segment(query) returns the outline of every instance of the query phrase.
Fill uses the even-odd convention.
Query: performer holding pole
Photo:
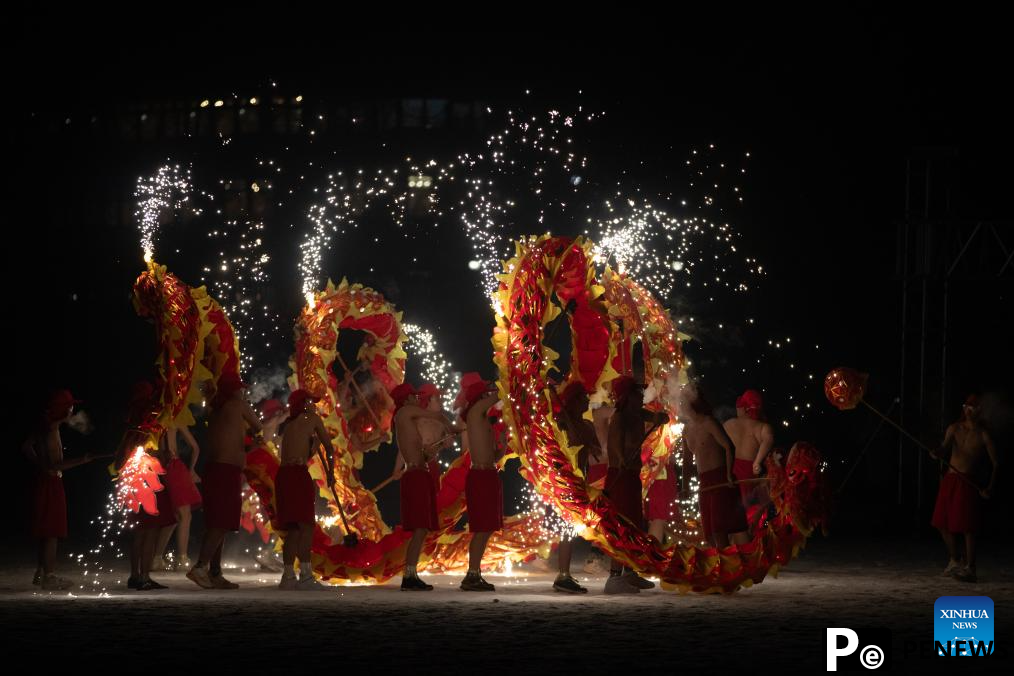
[[[322,469],[329,476],[333,475],[334,454],[330,438],[314,406],[317,400],[304,390],[298,388],[289,398],[289,414],[283,431],[280,464],[276,478],[277,525],[286,532],[283,545],[283,558],[284,568],[279,586],[283,590],[316,590],[327,589],[313,577],[311,558],[311,546],[316,522],[314,505],[316,490],[306,464],[320,445],[325,449],[325,459]],[[294,567],[297,556],[299,560],[299,579],[297,583]]]
[[[396,479],[401,479],[401,505],[402,529],[413,533],[407,549],[401,589],[405,591],[431,591],[433,587],[419,579],[417,569],[418,561],[427,532],[439,528],[436,504],[437,488],[439,484],[439,469],[436,463],[425,455],[418,423],[425,419],[441,422],[446,432],[450,433],[460,431],[458,427],[452,425],[442,413],[421,408],[415,389],[409,383],[403,383],[390,392],[396,406],[394,424],[398,454],[393,474]]]
[[[942,534],[950,559],[943,573],[962,581],[973,582],[977,581],[976,564],[977,534],[981,527],[982,500],[991,497],[997,474],[998,464],[996,449],[990,436],[978,421],[979,401],[975,395],[970,395],[963,404],[961,420],[948,426],[940,452],[930,452],[934,458],[943,459],[949,456],[948,469],[941,481],[931,523]],[[986,457],[991,464],[990,478],[986,488],[976,489],[971,481],[962,480],[962,475],[972,475]],[[956,545],[956,534],[960,534],[964,537],[965,555],[963,564]]]

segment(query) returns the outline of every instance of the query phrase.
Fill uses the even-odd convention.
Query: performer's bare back
[[[699,475],[718,468],[724,468],[728,470],[726,459],[726,447],[722,444],[728,444],[731,452],[731,442],[723,429],[713,417],[705,415],[699,415],[686,421],[683,436],[687,446],[693,454]]]
[[[763,421],[755,420],[748,417],[735,417],[724,422],[723,427],[726,433],[733,443],[735,450],[735,458],[753,462],[757,457],[763,446],[769,448],[773,442],[773,434],[770,424]]]
[[[498,393],[494,392],[488,394],[478,401],[469,409],[466,419],[468,438],[472,467],[479,469],[491,469],[495,467],[497,459],[491,423],[487,417],[488,410],[498,402]]]
[[[230,464],[241,467],[245,466],[245,438],[248,427],[260,432],[262,426],[249,404],[241,397],[235,397],[226,401],[223,405],[213,412],[209,420],[208,435],[209,461]]]
[[[329,436],[319,415],[305,410],[301,415],[287,422],[283,433],[280,451],[281,456],[280,461],[282,465],[305,465],[315,452],[317,448]]]

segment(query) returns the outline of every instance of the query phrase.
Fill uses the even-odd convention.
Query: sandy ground
[[[817,539],[778,578],[730,596],[681,595],[656,589],[629,597],[603,596],[604,577],[579,574],[591,591],[581,598],[552,592],[551,573],[517,570],[514,577],[488,576],[498,592],[486,594],[460,592],[457,577],[430,576],[437,589],[430,593],[402,593],[396,580],[381,587],[344,587],[317,593],[277,591],[275,573],[234,570],[227,574],[243,588],[233,592],[201,590],[176,572],[158,576],[171,590],[145,593],[114,590],[104,597],[82,592],[41,593],[30,586],[31,569],[6,567],[0,577],[0,616],[7,645],[43,652],[49,659],[67,666],[99,660],[153,659],[158,671],[216,663],[242,668],[276,667],[295,659],[294,665],[345,672],[351,668],[381,672],[398,665],[418,666],[423,672],[455,673],[480,667],[484,672],[641,673],[701,668],[717,673],[786,669],[801,673],[824,671],[824,629],[829,626],[882,626],[892,629],[894,672],[954,671],[955,665],[932,654],[933,602],[942,595],[986,595],[995,601],[998,655],[976,661],[973,672],[1010,672],[1010,628],[1014,614],[1014,559],[1010,550],[982,552],[979,584],[967,585],[940,576],[942,546],[928,541],[860,543]]]

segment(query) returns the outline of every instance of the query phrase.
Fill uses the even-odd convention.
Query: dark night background
[[[42,390],[65,385],[82,398],[97,430],[89,439],[67,432],[68,454],[109,448],[118,440],[128,388],[152,362],[150,327],[135,316],[128,295],[142,264],[130,197],[135,180],[165,159],[194,163],[195,182],[259,179],[253,156],[322,162],[328,169],[386,166],[409,152],[420,157],[477,147],[496,124],[483,118],[485,104],[498,109],[523,103],[531,112],[582,104],[609,114],[582,134],[599,177],[617,176],[654,194],[685,189],[684,163],[690,150],[713,143],[729,157],[751,153],[742,204],[726,211],[744,250],[760,259],[769,273],[749,295],[712,304],[693,296],[680,297],[678,313],[743,327],[688,347],[711,399],[727,405],[747,386],[766,390],[772,421],[793,420],[776,429],[780,446],[810,438],[827,454],[836,486],[877,426],[869,412],[837,413],[825,403],[819,381],[834,366],[851,365],[871,374],[869,399],[885,409],[901,394],[902,302],[908,288],[905,426],[933,445],[969,390],[989,393],[990,422],[1005,458],[1010,456],[1014,264],[999,274],[1014,244],[1010,198],[1009,49],[989,20],[920,22],[856,14],[797,30],[791,24],[677,26],[670,32],[603,34],[378,34],[327,26],[256,25],[233,16],[159,20],[141,30],[22,17],[9,63],[7,143],[15,152],[9,175],[7,314],[13,453]],[[420,220],[413,238],[380,251],[351,236],[324,258],[326,273],[375,286],[431,330],[459,369],[493,372],[489,347],[490,316],[466,263],[471,257],[460,227],[451,220],[435,228]],[[882,428],[838,501],[839,532],[863,534],[873,518],[890,529],[926,538],[937,476],[927,460],[917,478],[918,451],[906,443],[900,500],[898,490],[898,436]],[[223,149],[214,134],[184,134],[138,123],[141,113],[162,119],[196,110],[200,99],[302,94],[305,109],[360,111],[366,121],[354,130],[336,122],[310,146],[303,135],[277,130],[266,117]],[[294,199],[275,212],[263,206],[274,260],[265,297],[282,318],[284,340],[300,302],[295,259],[308,201]],[[217,258],[203,236],[208,220],[163,227],[159,261],[196,286],[201,268]],[[404,100],[436,98],[469,103],[469,117],[431,128],[384,124],[384,111]],[[68,474],[72,530],[80,533],[107,489],[98,462]],[[985,222],[948,279],[947,379],[941,377],[943,276],[979,221]],[[1001,537],[999,514],[1010,506],[1009,481],[1001,481],[990,515],[991,539]],[[258,351],[258,365],[285,365],[287,345]],[[801,420],[791,416],[789,394],[821,411]],[[775,353],[765,345],[774,336],[792,336],[795,348]],[[807,390],[786,361],[818,377]],[[910,167],[910,223],[905,238],[906,168]],[[920,338],[925,337],[926,379],[919,381]],[[401,265],[409,252],[428,264]],[[926,158],[931,158],[930,191],[926,200]],[[383,214],[363,220],[382,228]],[[758,326],[744,327],[745,316],[757,316]],[[307,170],[309,185],[325,172]],[[923,324],[922,289],[929,300]]]

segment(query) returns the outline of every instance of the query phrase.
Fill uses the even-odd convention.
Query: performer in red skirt
[[[743,544],[749,541],[746,519],[739,492],[733,483],[732,472],[733,445],[722,427],[712,415],[710,406],[695,387],[688,385],[683,390],[680,411],[686,413],[684,433],[684,439],[696,462],[701,485],[700,502],[704,534],[716,547],[726,548],[730,543]]]
[[[329,435],[316,411],[315,400],[305,390],[295,390],[289,398],[289,415],[283,431],[281,450],[281,462],[275,480],[277,512],[275,524],[278,529],[286,532],[283,547],[284,568],[279,588],[287,590],[316,590],[327,589],[312,576],[311,548],[315,525],[315,498],[317,492],[306,465],[320,444],[324,446],[328,465],[323,469],[329,476],[333,474],[333,449]],[[300,579],[296,580],[294,565],[298,556],[300,569]]]
[[[67,514],[66,499],[62,478],[63,471],[92,461],[97,457],[87,453],[81,458],[68,460],[64,457],[60,426],[70,420],[75,404],[80,403],[68,390],[58,390],[51,395],[41,417],[37,432],[24,442],[21,450],[36,468],[30,505],[26,512],[31,515],[31,534],[38,542],[38,565],[33,582],[46,590],[64,590],[71,586],[72,582],[54,574],[58,540],[67,537]]]
[[[242,471],[245,461],[247,430],[251,429],[259,436],[262,432],[262,426],[259,418],[245,398],[245,384],[236,376],[223,378],[218,385],[218,392],[213,401],[207,436],[210,460],[205,466],[202,481],[205,530],[198,561],[186,576],[203,588],[235,589],[239,586],[223,577],[221,567],[221,558],[226,532],[239,530],[242,502]]]
[[[981,527],[981,515],[983,500],[991,497],[995,483],[998,463],[996,450],[990,435],[978,422],[979,401],[975,395],[970,395],[963,406],[962,419],[947,428],[941,450],[933,455],[948,459],[951,466],[942,478],[931,523],[940,533],[947,547],[950,559],[944,573],[962,581],[973,582],[977,581],[976,562],[976,547],[977,535]],[[980,488],[975,485],[982,465],[987,458],[991,465],[990,476],[987,486]],[[965,557],[962,563],[955,538],[959,534],[964,537]]]
[[[468,515],[468,525],[472,538],[469,545],[469,564],[467,574],[459,587],[464,591],[495,591],[495,587],[481,577],[481,560],[492,532],[503,529],[503,496],[502,485],[497,467],[497,456],[492,426],[486,412],[499,400],[495,389],[476,372],[463,374],[462,387],[456,400],[456,406],[462,419],[466,422],[466,447],[471,457],[471,464],[466,480],[466,504]]]
[[[434,588],[419,578],[417,569],[418,561],[427,532],[439,529],[436,501],[439,473],[432,457],[427,456],[419,426],[420,420],[433,420],[443,425],[445,435],[461,431],[457,426],[452,425],[442,412],[420,408],[417,392],[409,383],[403,383],[390,392],[396,407],[394,424],[398,453],[396,458],[393,476],[400,481],[400,486],[402,529],[413,534],[406,549],[406,556],[401,589],[405,591],[429,591]]]

